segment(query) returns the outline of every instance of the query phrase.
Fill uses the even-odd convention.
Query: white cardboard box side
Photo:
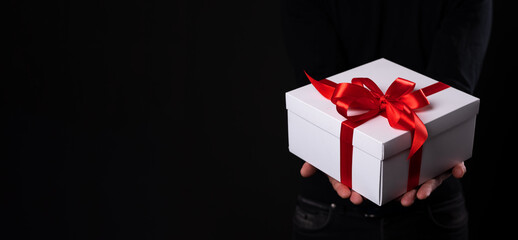
[[[423,147],[423,153],[421,167],[419,184],[423,184],[426,180],[437,176],[446,170],[463,161],[471,158],[473,149],[474,133],[476,118],[474,117],[428,140]],[[381,201],[379,204],[384,204],[406,192],[406,187],[408,175],[408,160],[406,160],[409,151],[402,152],[382,161]],[[440,151],[435,150],[440,148]],[[436,151],[431,151],[433,149]]]
[[[381,162],[371,155],[355,147],[353,151],[353,173],[352,177],[353,189],[378,205],[383,204],[404,193],[406,189],[408,174],[408,150],[403,151]],[[288,110],[289,144],[290,151],[339,181],[340,177],[339,141],[335,136],[323,130]],[[471,157],[472,147],[474,137],[475,117],[427,140],[423,148],[420,183],[438,175],[443,171],[452,167],[456,164]],[[431,151],[427,149],[440,149],[444,151]]]
[[[341,180],[340,169],[340,142],[337,137],[325,131],[288,110],[288,120],[289,148],[290,152],[303,159],[330,176],[338,180]],[[352,170],[353,174],[352,177],[354,189],[359,191],[366,197],[372,201],[379,202],[380,183],[381,179],[380,173],[381,165],[381,161],[373,156],[357,148],[353,148],[353,155],[356,159],[361,158],[361,161],[353,161]],[[320,160],[325,159],[325,161]]]

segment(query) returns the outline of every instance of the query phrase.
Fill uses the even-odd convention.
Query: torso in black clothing
[[[312,76],[318,79],[322,79],[382,57],[455,87],[466,92],[472,92],[478,78],[489,39],[491,20],[491,1],[483,0],[462,1],[458,0],[438,0],[434,1],[416,0],[379,0],[349,1],[331,0],[325,1],[303,0],[285,0],[283,7],[283,25],[285,42],[289,57],[294,66],[297,81],[299,85],[309,84],[303,73],[304,69]]]
[[[466,92],[472,92],[476,84],[489,38],[491,19],[491,2],[482,0],[462,1],[438,0],[434,1],[406,0],[324,1],[302,0],[285,0],[283,7],[283,25],[286,47],[294,67],[297,81],[300,86],[309,83],[303,73],[303,69],[316,79],[322,79],[382,57],[438,80]],[[319,172],[310,178],[302,179],[300,193],[306,197],[324,202],[332,202],[341,201],[331,186],[326,175]],[[431,195],[437,199],[455,192],[461,192],[459,180],[449,178]],[[373,203],[364,203],[365,207],[376,208]]]

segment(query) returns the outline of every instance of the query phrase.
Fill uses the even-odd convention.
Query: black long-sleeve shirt
[[[304,69],[319,78],[323,78],[379,58],[383,57],[467,92],[473,92],[478,78],[489,39],[491,22],[491,0],[436,0],[432,1],[408,0],[323,1],[299,0],[286,0],[283,9],[283,22],[285,41],[289,56],[294,66],[299,84],[309,83],[301,71]]]
[[[492,15],[492,2],[488,0],[364,0],[360,1],[328,0],[285,0],[283,4],[283,27],[287,51],[295,70],[297,84],[304,85],[309,83],[302,71],[305,70],[317,79],[322,79],[379,58],[383,57],[461,90],[472,93],[478,80],[489,39]],[[302,180],[301,194],[312,198],[327,201],[338,198],[324,174],[319,172],[316,176]],[[448,180],[442,188],[458,192],[458,181]]]

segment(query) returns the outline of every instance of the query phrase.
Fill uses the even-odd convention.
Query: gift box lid
[[[479,99],[454,88],[450,87],[427,97],[431,105],[415,110],[416,113],[425,125],[430,138],[477,115],[479,107]],[[381,160],[410,148],[411,142],[411,132],[392,128],[385,117],[377,116],[354,129],[353,146]],[[286,93],[286,109],[335,136],[339,139],[342,121],[347,119],[338,113],[334,104],[319,93],[312,85],[309,84]],[[382,58],[327,78],[335,83],[350,82],[353,78],[362,77],[369,78],[375,82],[384,93],[393,81],[399,77],[416,83],[415,90],[428,86],[438,81]],[[350,115],[355,115],[365,111],[350,109]]]

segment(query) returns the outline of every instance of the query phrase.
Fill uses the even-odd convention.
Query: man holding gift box
[[[296,79],[299,85],[306,85],[308,81],[303,69],[316,79],[321,79],[379,58],[384,57],[423,74],[466,92],[473,92],[479,75],[488,41],[491,22],[491,0],[460,1],[315,1],[286,0],[283,5],[283,24],[287,49],[295,69]],[[398,200],[379,207],[364,199],[361,195],[351,190],[345,185],[321,172],[307,162],[301,167],[302,184],[294,219],[294,239],[322,239],[350,237],[354,239],[364,238],[433,239],[467,239],[467,216],[460,183],[456,178],[461,178],[466,172],[465,164],[460,163],[451,170],[428,181],[404,194]]]

